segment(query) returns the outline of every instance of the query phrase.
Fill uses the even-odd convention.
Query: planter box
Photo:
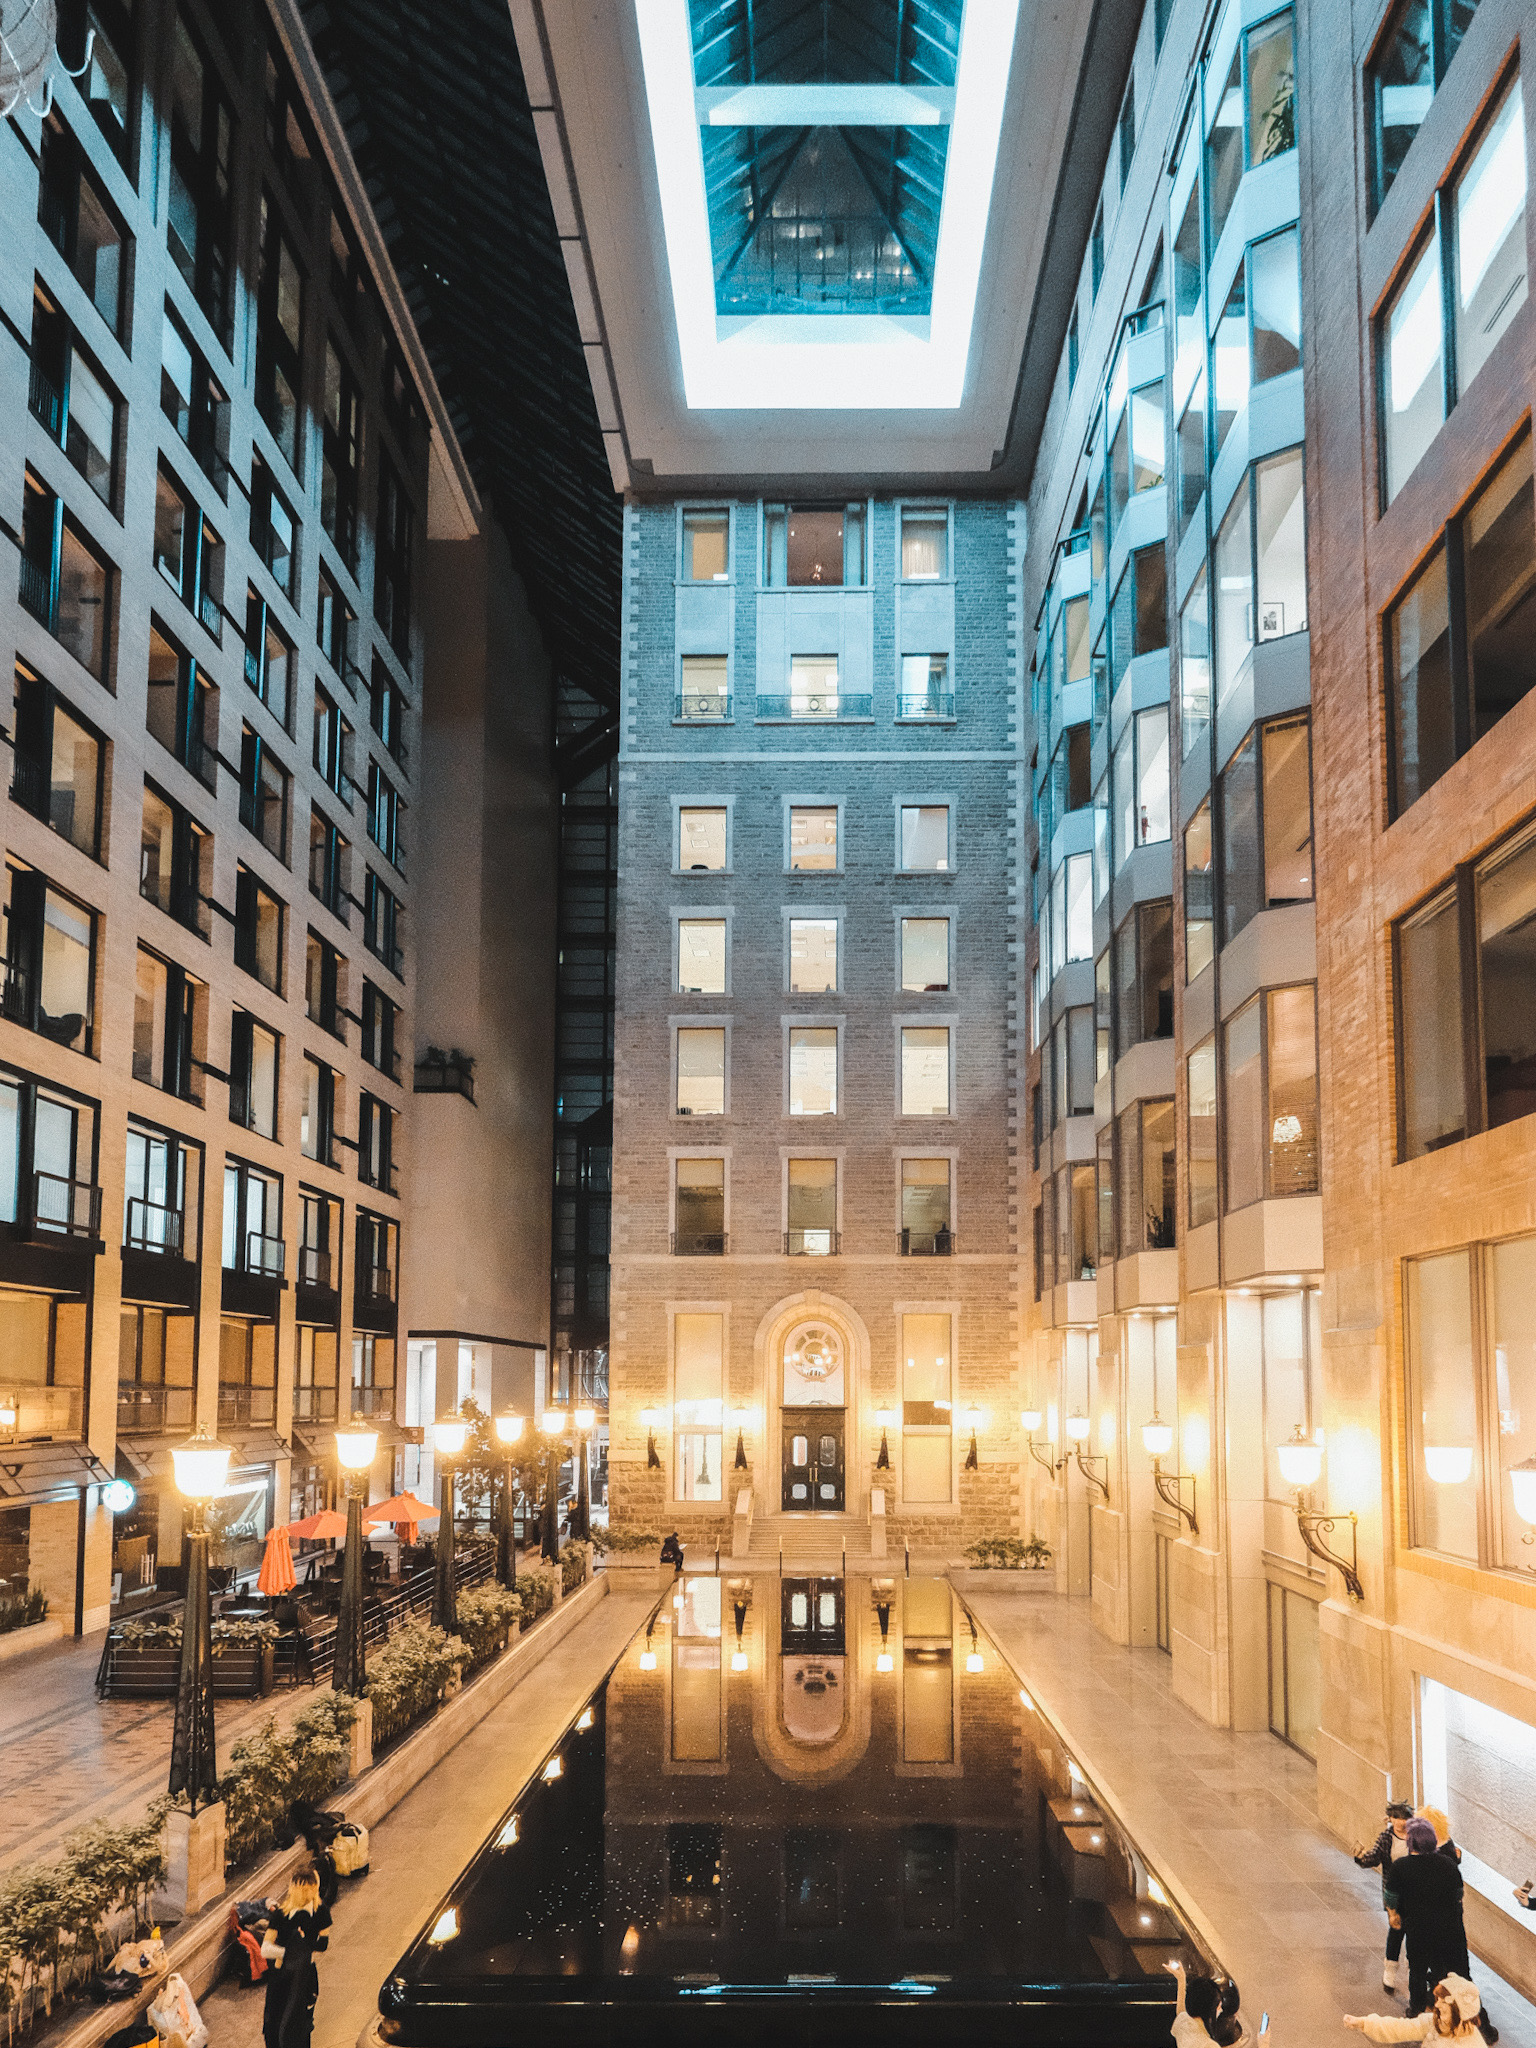
[[[654,1593],[663,1591],[672,1584],[675,1575],[671,1566],[662,1566],[654,1562],[627,1562],[607,1562],[601,1574],[608,1582],[611,1591],[615,1593]]]
[[[1055,1592],[1056,1577],[1053,1559],[1052,1564],[1039,1568],[999,1568],[987,1569],[965,1566],[951,1566],[946,1574],[957,1592],[972,1595],[987,1593],[1018,1594],[1041,1594]]]
[[[0,1665],[63,1638],[64,1631],[63,1620],[50,1618],[28,1626],[0,1633]]]
[[[142,1645],[120,1643],[113,1646],[105,1692],[108,1697],[174,1697],[180,1679],[181,1647],[162,1643]],[[269,1644],[231,1644],[212,1658],[212,1689],[215,1697],[254,1698],[270,1692],[273,1682],[273,1646]]]

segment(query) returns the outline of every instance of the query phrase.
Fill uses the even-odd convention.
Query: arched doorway
[[[781,1508],[790,1513],[842,1513],[846,1505],[847,1428],[849,1361],[843,1335],[829,1319],[809,1315],[789,1329],[782,1343],[780,1373],[781,1461]]]

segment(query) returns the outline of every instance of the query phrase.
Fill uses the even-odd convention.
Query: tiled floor
[[[1255,2029],[1262,2010],[1270,2011],[1273,2048],[1311,2048],[1317,2041],[1354,2039],[1339,2025],[1342,2012],[1407,2011],[1381,1988],[1382,1921],[1379,1877],[1361,1870],[1317,1820],[1313,1766],[1273,1736],[1214,1730],[1172,1697],[1170,1661],[1153,1649],[1121,1649],[1097,1634],[1082,1603],[1049,1594],[979,1594],[970,1604],[1095,1788],[1242,1988],[1244,2012]],[[1536,2009],[1486,1967],[1475,1967],[1476,1980],[1509,2048],[1536,2048]]]

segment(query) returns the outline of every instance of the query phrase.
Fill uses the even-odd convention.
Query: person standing
[[[1343,2015],[1343,2024],[1380,2044],[1437,2038],[1467,2040],[1476,2031],[1481,2008],[1479,1994],[1469,1980],[1455,1973],[1450,1973],[1434,1986],[1432,2003],[1422,2014],[1404,2019],[1394,2015]]]
[[[1456,1972],[1467,1954],[1462,1913],[1462,1879],[1454,1861],[1438,1854],[1434,1828],[1428,1821],[1416,1818],[1409,1822],[1406,1834],[1409,1853],[1392,1875],[1405,1937],[1409,1974],[1409,2017],[1418,2017],[1428,2009],[1431,1987],[1449,1972]]]
[[[318,1874],[312,1865],[300,1865],[280,1902],[272,1909],[263,1954],[275,1947],[282,1954],[272,1959],[267,1978],[263,2019],[264,2048],[310,2048],[314,2009],[318,1993],[318,1974],[313,1958],[332,1916],[322,1901]]]
[[[1395,1992],[1400,1988],[1402,1951],[1404,1936],[1400,1921],[1395,1925],[1396,1897],[1391,1881],[1394,1865],[1408,1856],[1406,1831],[1413,1814],[1411,1803],[1394,1799],[1386,1805],[1386,1824],[1370,1849],[1357,1842],[1353,1859],[1360,1868],[1379,1868],[1381,1873],[1383,1910],[1388,1917],[1383,1968],[1383,1988]]]
[[[1439,1808],[1425,1804],[1417,1810],[1416,1818],[1428,1823],[1434,1830],[1437,1845],[1436,1854],[1459,1867],[1463,1853],[1451,1836],[1448,1816]],[[1461,1979],[1470,1981],[1472,1976],[1469,1951],[1466,1939],[1463,1903],[1461,1944],[1457,1958],[1446,1958],[1446,1971],[1456,1973]],[[1499,2034],[1484,2004],[1479,2000],[1474,2021],[1485,2042],[1492,2044],[1498,2040]]]

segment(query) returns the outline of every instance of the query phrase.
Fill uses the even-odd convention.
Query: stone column
[[[167,1877],[158,1903],[166,1919],[188,1919],[197,1915],[223,1892],[225,1885],[225,1809],[222,1801],[204,1807],[194,1816],[179,1808],[172,1808],[167,1819]]]

